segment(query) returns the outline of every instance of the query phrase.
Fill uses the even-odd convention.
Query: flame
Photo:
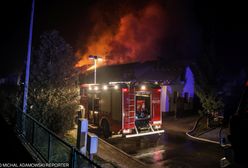
[[[88,43],[84,48],[86,52],[77,51],[76,55],[82,59],[76,64],[76,67],[80,67],[87,64],[92,64],[93,62],[87,58],[90,55],[94,55],[101,56],[105,62],[97,64],[99,66],[104,65],[137,62],[137,61],[142,62],[156,59],[159,50],[158,45],[160,39],[162,38],[165,27],[163,21],[164,23],[164,12],[158,4],[150,4],[143,9],[135,13],[130,13],[120,17],[118,28],[115,30],[107,29],[100,33],[96,33],[92,32],[92,36],[88,39]],[[96,24],[93,31],[98,29]]]

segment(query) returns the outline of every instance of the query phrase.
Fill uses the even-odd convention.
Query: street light
[[[98,56],[95,56],[91,55],[90,54],[89,59],[94,60],[94,84],[96,84],[96,62],[98,61],[102,61],[102,57]]]

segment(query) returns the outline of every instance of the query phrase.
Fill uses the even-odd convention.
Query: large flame
[[[127,14],[124,16],[120,17],[118,28],[115,30],[107,29],[98,35],[93,37],[93,34],[99,34],[92,31],[92,36],[88,40],[88,42],[85,48],[84,52],[78,51],[75,55],[80,56],[81,60],[77,63],[76,67],[80,67],[87,64],[93,64],[92,60],[87,59],[89,55],[94,55],[101,56],[104,60],[101,65],[111,64],[128,63],[137,61],[142,62],[149,60],[155,60],[158,56],[158,44],[162,37],[165,29],[164,22],[164,18],[165,14],[158,4],[150,4],[143,9],[137,12]]]

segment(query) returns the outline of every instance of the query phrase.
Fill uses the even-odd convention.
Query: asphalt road
[[[219,161],[223,156],[223,152],[220,146],[216,144],[194,140],[188,137],[185,133],[173,131],[169,130],[171,131],[166,131],[166,133],[162,135],[152,135],[140,137],[128,138],[115,138],[109,139],[106,141],[115,146],[134,157],[145,163],[149,167],[154,167],[183,168],[214,168],[218,168],[220,164]]]

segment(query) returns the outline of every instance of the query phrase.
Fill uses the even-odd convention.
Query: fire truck
[[[88,119],[90,125],[101,129],[105,138],[112,136],[124,136],[128,138],[131,137],[147,135],[154,134],[160,134],[164,132],[164,130],[161,130],[162,120],[162,114],[160,108],[160,101],[161,89],[159,85],[155,83],[149,82],[110,82],[107,84],[85,84],[81,85],[80,89],[81,99],[81,103],[84,107],[85,113],[83,117]]]

